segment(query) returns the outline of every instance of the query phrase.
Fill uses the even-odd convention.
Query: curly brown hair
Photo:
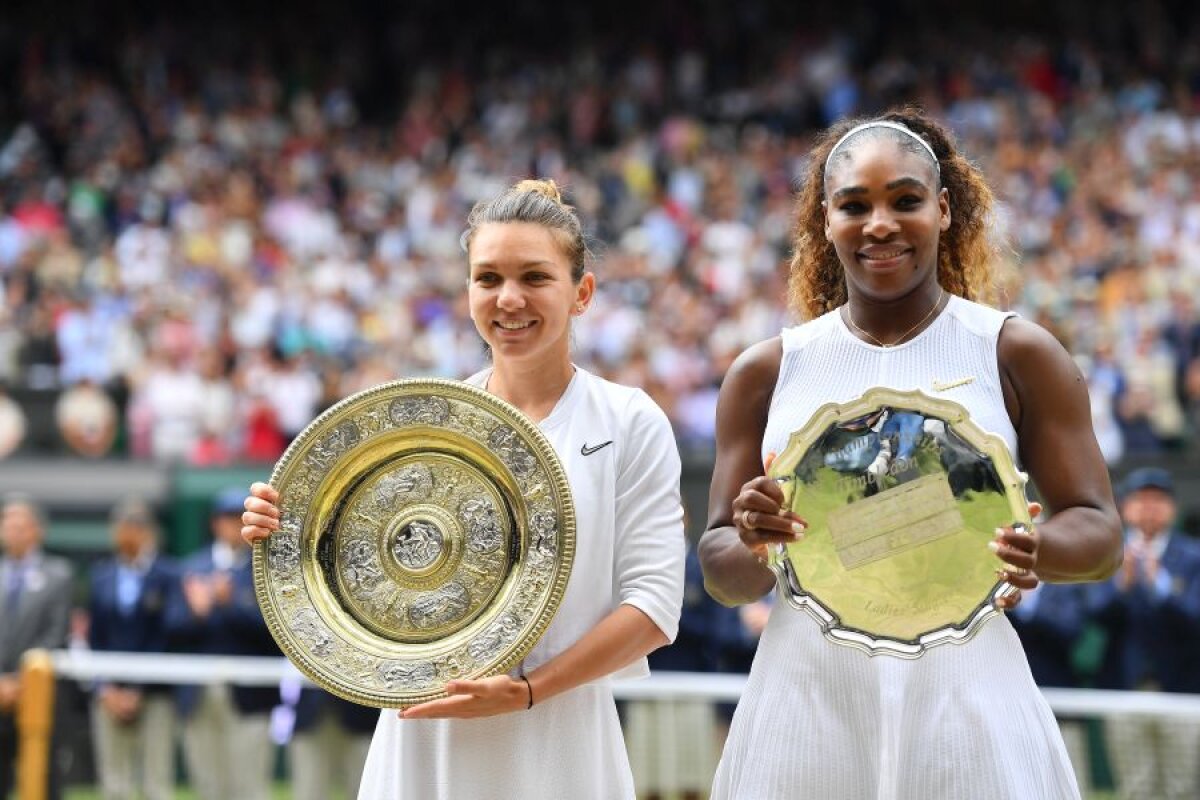
[[[992,235],[993,194],[978,168],[957,151],[950,131],[917,108],[908,106],[891,110],[875,118],[846,119],[828,128],[815,142],[797,200],[797,215],[793,256],[789,267],[789,305],[804,318],[815,318],[846,303],[847,294],[844,272],[832,243],[825,237],[825,162],[836,143],[852,128],[869,121],[891,121],[904,125],[929,143],[938,159],[941,186],[948,190],[952,224],[938,239],[938,281],[946,291],[969,300],[990,301],[994,292],[992,272],[1001,250]],[[891,136],[906,149],[924,152],[918,143],[910,141],[905,133],[878,127],[868,132]],[[839,154],[853,145],[857,135],[837,150]]]

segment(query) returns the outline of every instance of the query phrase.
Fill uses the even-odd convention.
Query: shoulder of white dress
[[[462,382],[467,384],[476,388],[484,388],[488,377],[491,371],[490,367],[481,370],[466,378],[462,379]]]
[[[996,338],[1007,319],[1018,316],[1015,312],[999,310],[990,306],[954,296],[945,313],[953,320],[974,335],[990,339]]]
[[[839,321],[837,317],[839,310],[835,309],[814,319],[805,321],[782,329],[780,334],[783,348],[785,352],[801,348],[822,337],[834,332]]]
[[[579,377],[585,381],[583,388],[591,395],[600,395],[603,399],[603,404],[620,411],[626,408],[640,396],[650,399],[641,388],[618,383],[577,367],[579,373]]]

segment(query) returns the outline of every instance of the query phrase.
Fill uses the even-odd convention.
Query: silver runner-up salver
[[[769,564],[776,573],[781,597],[816,618],[829,640],[876,654],[915,658],[937,644],[968,641],[996,611],[996,600],[1017,590],[997,577],[1002,564],[986,547],[997,527],[1012,524],[1031,525],[1024,489],[1027,476],[1017,471],[1003,439],[979,428],[960,404],[914,392],[875,388],[851,403],[823,405],[802,429],[794,432],[768,472],[784,491],[785,505],[809,523],[802,540],[769,549]]]
[[[253,564],[256,595],[272,635],[292,662],[315,683],[346,700],[382,707],[404,707],[443,696],[447,681],[496,675],[512,669],[541,637],[562,600],[575,552],[575,513],[564,470],[547,438],[521,412],[493,395],[458,381],[415,379],[387,383],[349,397],[322,414],[297,437],[274,468],[270,483],[280,492],[281,528],[254,545]]]

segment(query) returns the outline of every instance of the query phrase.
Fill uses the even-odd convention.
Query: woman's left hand
[[[1038,586],[1039,580],[1036,573],[1039,539],[1036,527],[1016,523],[997,529],[995,538],[989,542],[989,547],[1004,564],[1004,568],[996,571],[1000,578],[1019,590],[1032,590]],[[997,599],[997,607],[1003,610],[1010,610],[1022,600],[1019,592]],[[1041,503],[1029,503],[1029,513],[1031,518],[1036,518],[1042,511]]]
[[[471,718],[486,717],[526,709],[529,701],[529,688],[524,680],[506,675],[502,675],[482,679],[452,681],[446,684],[446,691],[449,696],[410,707],[400,712],[401,719],[457,718]]]

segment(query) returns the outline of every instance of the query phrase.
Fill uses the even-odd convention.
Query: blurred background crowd
[[[605,35],[603,26],[530,29],[529,39],[476,51],[481,23],[393,21],[372,30],[370,15],[335,17],[337,36],[322,41],[322,20],[277,27],[262,19],[100,26],[73,37],[44,34],[10,42],[0,155],[0,381],[26,398],[88,384],[112,399],[115,417],[96,396],[57,408],[106,446],[133,457],[205,464],[273,460],[314,414],[353,391],[397,376],[466,376],[486,358],[463,307],[465,263],[458,239],[471,204],[530,174],[564,183],[595,237],[601,297],[577,328],[577,360],[605,375],[644,387],[665,407],[683,443],[711,442],[716,388],[734,355],[793,320],[783,302],[793,196],[812,132],[837,117],[915,101],[951,124],[1002,200],[996,232],[1012,245],[1012,262],[1001,266],[996,300],[1051,328],[1080,360],[1091,383],[1096,429],[1108,460],[1185,447],[1200,421],[1200,115],[1200,39],[1185,4],[1153,2],[1144,7],[1065,5],[1040,28],[1007,30],[1000,22],[941,24],[937,4],[822,23],[755,2],[687,16],[667,2],[648,11],[642,36]]]
[[[968,17],[947,0],[786,7],[765,1],[623,3],[552,10],[524,0],[478,13],[427,0],[396,7],[369,1],[306,6],[288,17],[251,2],[235,9],[176,7],[170,18],[138,2],[107,10],[71,2],[4,15],[0,35],[0,459],[75,454],[203,468],[272,463],[316,414],[350,393],[396,377],[469,375],[487,359],[465,311],[466,266],[459,240],[470,206],[528,175],[558,180],[590,229],[599,297],[576,327],[576,359],[589,370],[646,389],[668,413],[686,456],[711,452],[716,394],[725,371],[738,352],[797,320],[784,304],[794,196],[814,132],[839,117],[915,102],[951,125],[1000,198],[995,233],[1009,245],[992,300],[1048,327],[1076,357],[1089,383],[1094,425],[1107,461],[1118,470],[1164,458],[1195,467],[1200,424],[1200,14],[1186,1],[1015,2]],[[1200,558],[1177,556],[1162,539],[1135,552],[1126,572],[1098,588],[1049,587],[1014,613],[1043,684],[1200,691],[1200,653],[1155,651],[1148,660],[1188,666],[1163,675],[1126,660],[1158,643],[1200,642]],[[56,646],[164,650],[185,631],[186,648],[274,648],[261,629],[235,642],[208,643],[184,623],[235,604],[246,556],[217,532],[204,567],[170,563],[147,640],[112,642],[82,613],[98,582],[141,598],[154,552],[179,554],[150,511],[135,504],[112,512],[112,559],[77,575]],[[680,644],[659,655],[658,669],[746,670],[768,607],[716,608],[693,575]],[[1171,522],[1192,498],[1166,475],[1140,473],[1143,489],[1169,499]],[[262,717],[284,700],[193,697],[179,720],[211,701]],[[118,718],[142,702],[119,692],[95,695],[97,718]],[[1091,780],[1098,740],[1094,725],[1070,736]],[[641,785],[666,784],[660,758],[634,756]],[[1163,739],[1193,743],[1181,759],[1195,778],[1200,725]],[[228,497],[212,507],[214,532],[231,513]],[[5,566],[4,587],[20,590],[26,574]],[[147,530],[145,552],[119,536]],[[92,617],[135,613],[134,609],[91,607]]]

